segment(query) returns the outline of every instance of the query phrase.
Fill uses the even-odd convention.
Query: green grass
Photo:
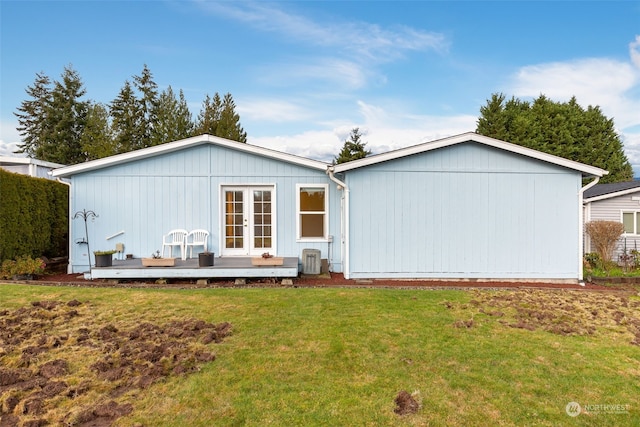
[[[234,334],[212,348],[218,358],[193,375],[173,377],[131,396],[135,409],[132,415],[118,420],[117,425],[200,426],[327,425],[331,426],[428,425],[558,425],[625,426],[640,425],[640,347],[631,345],[627,330],[613,326],[587,336],[563,336],[540,330],[532,331],[505,326],[500,318],[479,313],[469,302],[474,296],[472,292],[374,289],[284,289],[132,290],[0,285],[0,309],[12,309],[43,299],[90,301],[96,309],[95,315],[106,322],[161,322],[168,319],[196,317],[213,323],[228,321],[234,325]],[[627,414],[596,413],[570,418],[565,411],[565,405],[573,400],[583,405],[610,404],[630,405]],[[417,414],[400,417],[394,413],[394,398],[401,389],[413,393],[423,405]],[[455,321],[473,319],[472,328],[456,327]]]

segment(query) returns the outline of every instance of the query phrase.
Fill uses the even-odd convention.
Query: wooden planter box
[[[252,265],[257,266],[276,266],[283,265],[284,258],[282,257],[275,257],[267,258],[257,257],[251,259]]]
[[[141,258],[142,265],[146,267],[171,267],[175,266],[175,258]]]

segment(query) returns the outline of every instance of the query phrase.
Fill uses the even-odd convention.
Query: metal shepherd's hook
[[[85,235],[87,243],[87,252],[89,264],[89,270],[90,276],[92,275],[90,251],[89,241],[88,237],[87,218],[95,219],[99,216],[93,211],[84,209],[81,211],[79,211],[74,214],[73,219],[80,218],[84,219],[85,231]]]

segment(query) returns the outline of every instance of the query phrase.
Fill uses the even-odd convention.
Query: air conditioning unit
[[[321,272],[321,254],[320,250],[314,249],[303,249],[302,254],[302,270],[303,274],[308,275],[319,275]]]

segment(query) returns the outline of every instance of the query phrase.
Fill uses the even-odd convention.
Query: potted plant
[[[175,258],[164,258],[160,255],[160,251],[158,250],[152,254],[150,258],[141,258],[142,265],[146,267],[171,267],[175,266]]]
[[[214,265],[214,253],[206,250],[204,252],[200,253],[199,254],[199,267],[209,267]]]
[[[114,250],[108,250],[106,251],[94,251],[95,261],[95,267],[112,267],[113,254],[117,252]]]
[[[14,260],[7,260],[3,262],[0,271],[0,276],[6,278],[10,278],[14,280],[32,280],[34,275],[43,273],[46,265],[42,259],[33,257],[26,255],[18,257]]]

